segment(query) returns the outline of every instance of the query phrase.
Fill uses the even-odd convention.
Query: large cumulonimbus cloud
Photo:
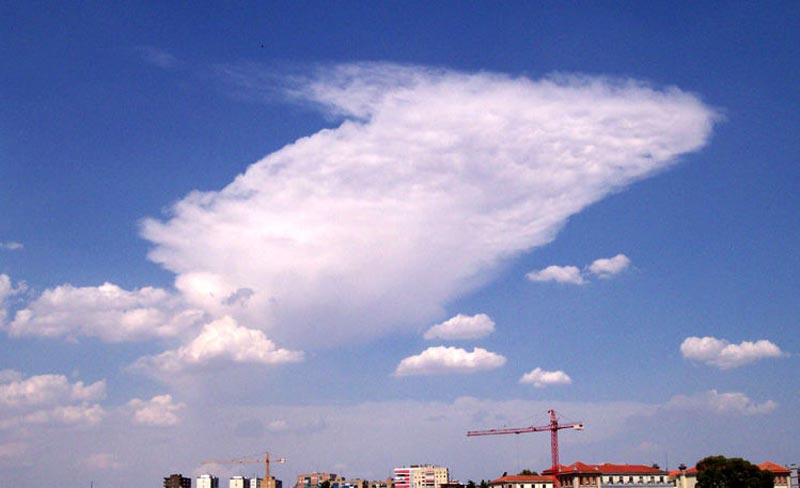
[[[178,275],[177,286],[193,304],[213,313],[220,308],[248,327],[267,327],[270,336],[290,346],[340,342],[419,324],[440,317],[446,302],[479,285],[508,257],[550,242],[569,217],[605,196],[673,164],[679,156],[702,148],[711,133],[716,114],[696,97],[674,88],[659,90],[637,82],[588,77],[563,77],[539,80],[488,73],[467,73],[385,64],[329,66],[289,87],[290,95],[343,119],[339,126],[302,138],[256,162],[221,191],[191,193],[173,206],[166,220],[148,219],[143,222],[143,236],[154,244],[149,257]],[[232,296],[242,301],[231,307]]]

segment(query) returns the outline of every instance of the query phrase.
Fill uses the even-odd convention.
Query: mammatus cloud
[[[151,426],[173,426],[179,422],[178,412],[186,408],[186,404],[173,401],[172,396],[168,394],[153,396],[150,400],[136,399],[130,400],[127,405],[133,412],[133,422],[137,424]]]
[[[752,363],[762,359],[780,357],[785,355],[778,346],[767,340],[759,340],[755,342],[744,341],[739,344],[732,344],[725,340],[712,337],[687,337],[680,346],[681,354],[687,359],[704,363],[724,370],[738,367]]]
[[[424,334],[424,338],[428,340],[438,339],[449,340],[475,339],[484,337],[494,332],[495,323],[487,314],[479,314],[472,316],[459,314],[444,322],[433,326]]]
[[[472,73],[385,64],[358,64],[327,67],[307,76],[282,81],[292,99],[316,106],[343,121],[339,126],[302,138],[257,162],[221,191],[193,192],[173,206],[165,220],[146,219],[141,234],[155,245],[148,257],[178,275],[178,281],[187,276],[204,276],[208,287],[201,297],[224,297],[244,288],[253,292],[233,316],[247,327],[267,327],[271,338],[287,344],[334,344],[376,335],[398,328],[413,328],[441,313],[446,302],[484,283],[505,259],[550,242],[569,217],[606,196],[673,164],[680,156],[705,146],[716,115],[696,97],[674,88],[659,90],[635,81],[590,77],[562,77],[539,80],[488,73]],[[241,87],[251,89],[260,81],[252,71],[235,73]]]
[[[741,392],[726,392],[720,393],[715,389],[707,391],[691,395],[674,395],[663,407],[667,409],[673,409],[706,412],[717,414],[751,415],[771,413],[779,405],[771,400],[761,403],[757,403]]]
[[[581,285],[586,283],[580,269],[574,266],[563,266],[551,265],[541,270],[529,272],[526,276],[529,280],[537,282],[547,282],[552,281],[560,283],[565,283]]]
[[[86,423],[91,424],[99,422],[106,413],[99,405],[88,403],[105,398],[106,381],[100,381],[87,385],[79,381],[71,384],[64,375],[40,375],[24,378],[23,374],[12,370],[2,370],[0,376],[0,428],[8,428],[23,425],[31,425],[62,424],[66,425]]]
[[[239,326],[233,318],[224,317],[205,325],[199,335],[186,345],[174,350],[167,351],[157,356],[143,358],[138,361],[136,366],[155,373],[170,374],[206,365],[213,361],[221,360],[239,363],[279,364],[303,361],[302,351],[293,351],[276,347],[274,343],[267,338],[262,331]]]
[[[520,378],[519,382],[525,384],[532,384],[537,388],[542,388],[553,385],[564,385],[572,383],[572,379],[565,372],[560,370],[556,371],[545,371],[538,367],[533,370],[525,374]]]
[[[604,258],[595,260],[589,267],[589,272],[602,278],[607,278],[617,274],[628,268],[631,262],[629,258],[623,254],[618,254],[611,258]]]
[[[65,337],[72,341],[81,336],[96,337],[107,342],[113,342],[175,336],[197,324],[203,316],[203,311],[186,308],[179,297],[163,289],[148,287],[129,291],[109,282],[97,287],[77,287],[67,284],[46,290],[23,309],[18,311],[6,329],[11,336]]]
[[[20,250],[24,248],[24,245],[21,243],[13,241],[9,241],[5,242],[0,242],[0,250],[7,250],[11,251]]]
[[[581,285],[587,283],[587,279],[589,274],[604,278],[608,278],[621,272],[628,268],[631,262],[629,258],[623,254],[619,254],[611,258],[607,258],[597,259],[583,271],[575,266],[564,266],[552,265],[540,270],[536,270],[529,272],[526,276],[529,280],[537,282],[547,282],[552,281],[560,283],[564,283]]]
[[[394,372],[394,376],[436,375],[456,373],[460,374],[495,369],[503,366],[506,362],[506,358],[496,353],[480,348],[475,348],[470,352],[462,348],[438,346],[428,348],[418,355],[408,357],[402,360]]]

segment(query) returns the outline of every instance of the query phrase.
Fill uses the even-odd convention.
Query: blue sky
[[[0,163],[0,479],[21,487],[67,477],[75,484],[134,486],[177,471],[194,476],[209,469],[199,463],[271,450],[289,461],[275,470],[284,480],[315,469],[381,480],[396,466],[425,462],[448,465],[459,480],[488,478],[525,468],[544,469],[550,459],[546,437],[465,439],[465,430],[545,423],[548,408],[587,424],[586,432],[562,434],[562,461],[690,464],[707,455],[722,454],[787,464],[796,461],[800,384],[797,379],[800,221],[798,217],[798,5],[794,3],[521,3],[275,3],[268,5],[80,5],[26,2],[2,6]],[[176,435],[193,441],[176,447]]]

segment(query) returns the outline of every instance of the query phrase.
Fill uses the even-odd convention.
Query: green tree
[[[476,484],[473,480],[469,479],[467,484],[466,487],[467,488],[476,488]]]
[[[487,481],[482,479],[480,484],[479,487],[482,488],[489,488],[488,483]]]
[[[528,476],[536,476],[539,474],[535,471],[533,471],[529,469],[523,469],[519,474],[518,472],[519,475]]]
[[[326,480],[319,485],[319,488],[330,488],[330,481]]]
[[[727,458],[723,456],[709,456],[698,462],[697,467],[698,472],[696,488],[774,488],[774,475],[768,471],[760,469],[748,461],[740,458]]]

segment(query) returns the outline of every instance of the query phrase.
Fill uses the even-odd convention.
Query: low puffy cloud
[[[71,384],[64,375],[40,375],[24,378],[23,374],[12,370],[0,371],[0,411],[4,419],[0,422],[0,428],[8,428],[23,425],[44,425],[55,424],[68,425],[97,423],[104,417],[105,411],[100,405],[88,403],[105,398],[106,385],[104,380],[87,385],[79,381]]]
[[[438,339],[451,340],[475,339],[484,337],[494,332],[495,328],[495,323],[487,314],[479,314],[470,316],[459,314],[444,322],[434,325],[424,334],[424,338],[428,340]]]
[[[720,393],[715,389],[691,395],[674,395],[662,408],[706,412],[715,414],[738,415],[753,415],[770,413],[777,408],[778,404],[770,399],[761,403],[757,403],[743,393],[737,392],[726,392]]]
[[[593,274],[598,276],[601,278],[608,278],[621,272],[628,268],[631,263],[630,259],[624,254],[618,254],[611,258],[603,258],[595,260],[589,267],[589,271]]]
[[[245,326],[264,328],[272,338],[291,347],[335,344],[373,337],[400,328],[413,329],[441,314],[446,303],[484,284],[507,259],[552,241],[569,217],[614,192],[670,166],[682,155],[704,147],[717,116],[695,96],[673,88],[661,90],[636,81],[564,76],[538,80],[493,73],[467,73],[422,67],[385,64],[355,64],[327,66],[308,75],[277,80],[252,65],[222,69],[244,90],[269,91],[283,85],[289,97],[343,121],[339,125],[298,140],[256,162],[221,191],[191,192],[172,207],[165,219],[144,219],[141,234],[154,244],[148,258],[177,274],[176,284],[201,277],[214,297],[233,296],[237,290],[247,290],[247,306],[229,313]],[[203,301],[210,293],[191,295]]]
[[[623,254],[619,254],[611,258],[603,258],[593,261],[591,265],[582,270],[575,266],[564,266],[552,265],[540,270],[535,270],[530,272],[526,275],[529,280],[537,282],[554,282],[581,285],[588,283],[587,278],[590,274],[605,279],[622,272],[630,266],[631,262],[629,258]]]
[[[560,370],[556,371],[547,371],[538,367],[533,370],[525,374],[520,378],[519,382],[525,384],[532,384],[537,388],[542,388],[553,385],[566,385],[572,383],[572,379],[565,372]]]
[[[157,374],[170,374],[204,366],[212,362],[225,361],[238,363],[277,364],[299,362],[305,357],[302,351],[295,351],[279,348],[261,331],[240,326],[232,317],[224,317],[205,325],[199,335],[186,345],[174,350],[170,350],[153,357],[146,357],[138,360],[135,366]]]
[[[506,357],[480,348],[475,348],[470,352],[462,348],[438,346],[428,348],[418,355],[411,356],[403,359],[397,367],[394,373],[395,376],[437,375],[454,373],[461,374],[499,368],[506,363]]]
[[[735,368],[755,362],[762,359],[781,357],[785,355],[777,345],[764,339],[753,342],[749,341],[744,341],[739,344],[731,344],[726,340],[713,337],[687,337],[681,345],[680,350],[684,358],[699,362],[725,370]]]
[[[67,402],[99,400],[105,398],[106,381],[99,381],[88,386],[81,382],[71,383],[64,375],[38,375],[24,379],[21,373],[11,370],[4,370],[0,376],[0,407],[11,408],[20,408],[52,405]]]
[[[563,266],[551,265],[541,270],[529,272],[526,276],[529,280],[537,282],[547,282],[551,281],[555,282],[581,285],[586,283],[580,269],[574,266]]]
[[[7,309],[9,298],[19,294],[26,290],[26,285],[23,283],[18,283],[17,286],[14,286],[10,277],[5,274],[0,274],[0,326],[3,325],[7,316]]]
[[[133,422],[140,425],[155,426],[160,427],[176,425],[180,420],[178,413],[182,410],[186,408],[186,404],[173,401],[172,395],[167,394],[154,396],[149,400],[138,399],[138,398],[130,400],[127,405],[133,412]]]
[[[45,290],[41,295],[15,314],[15,318],[5,327],[11,336],[65,337],[69,340],[75,340],[81,336],[96,337],[107,342],[116,342],[174,336],[192,327],[204,316],[202,311],[187,308],[179,297],[161,288],[146,287],[129,291],[109,282],[97,287],[75,287],[68,284]]]

